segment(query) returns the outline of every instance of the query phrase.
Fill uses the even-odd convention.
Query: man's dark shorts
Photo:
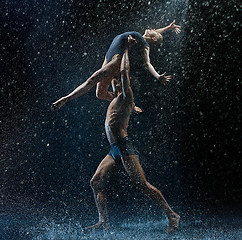
[[[132,141],[129,138],[128,140],[128,136],[127,136],[117,142],[118,143],[111,144],[111,148],[108,154],[108,155],[112,156],[115,161],[120,161],[122,157],[122,156],[137,155],[138,155],[138,152],[133,145]]]

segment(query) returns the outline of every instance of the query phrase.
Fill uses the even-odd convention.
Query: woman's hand
[[[166,82],[169,82],[172,77],[171,75],[167,76],[166,77],[166,72],[162,73],[164,74],[159,75],[159,77],[157,79],[162,82],[162,83],[165,87]]]
[[[176,25],[175,23],[175,19],[169,26],[170,28],[174,30],[176,34],[179,34],[181,31],[181,26],[180,25]]]

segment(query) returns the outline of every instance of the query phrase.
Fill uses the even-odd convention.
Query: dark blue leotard
[[[128,43],[128,36],[130,35],[134,38],[135,38],[137,42],[134,46],[136,47],[134,48],[142,49],[145,47],[149,47],[149,45],[144,39],[140,33],[136,32],[132,31],[134,32],[126,32],[116,36],[113,40],[106,54],[106,57],[107,63],[111,61],[113,56],[116,54],[123,55],[125,49]]]

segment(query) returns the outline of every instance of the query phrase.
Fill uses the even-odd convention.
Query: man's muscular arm
[[[139,107],[135,106],[135,104],[133,101],[133,92],[130,83],[130,79],[129,75],[130,69],[128,53],[128,48],[127,48],[124,53],[121,64],[121,70],[120,68],[121,74],[121,79],[122,87],[123,97],[126,103],[129,104],[133,111],[138,114],[142,112],[142,111]],[[130,104],[131,102],[133,104]]]
[[[121,64],[121,70],[120,68],[121,75],[121,79],[122,87],[123,97],[126,98],[129,94],[133,95],[132,92],[132,90],[130,86],[130,80],[129,73],[130,69],[129,62],[128,52],[128,48],[126,48],[125,52],[124,52]]]

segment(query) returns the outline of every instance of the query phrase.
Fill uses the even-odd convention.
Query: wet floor
[[[170,240],[174,239],[181,240],[185,239],[212,240],[242,240],[242,215],[231,211],[213,213],[209,212],[205,213],[201,211],[185,210],[181,212],[181,220],[179,228],[176,232],[167,234],[165,230],[168,222],[164,215],[159,215],[157,211],[144,211],[142,212],[128,211],[124,214],[117,209],[112,214],[110,221],[112,226],[112,230],[95,230],[87,232],[83,232],[83,227],[95,223],[96,217],[96,212],[83,211],[73,217],[65,216],[61,214],[53,216],[50,212],[28,211],[22,211],[17,213],[13,209],[6,211],[2,207],[0,218],[0,240],[26,240],[30,239],[37,240],[65,240],[69,239],[74,240],[84,239],[89,240],[100,240],[98,239],[117,240],[121,239],[124,240],[152,240],[165,239]]]

